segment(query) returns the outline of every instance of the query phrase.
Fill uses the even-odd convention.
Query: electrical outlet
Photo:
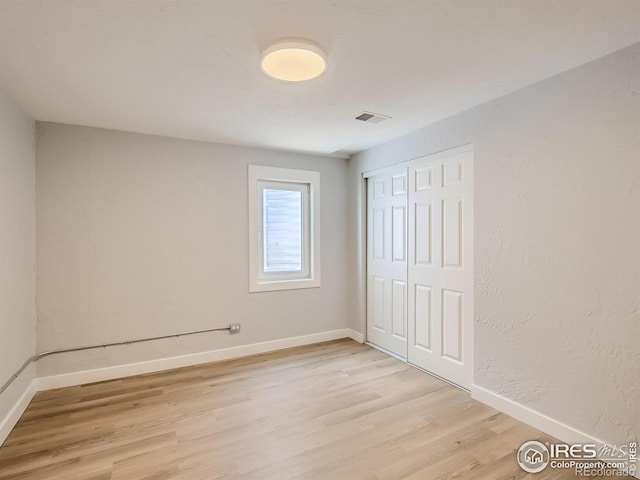
[[[229,325],[229,330],[230,334],[235,334],[240,333],[241,325],[238,323],[233,323]]]

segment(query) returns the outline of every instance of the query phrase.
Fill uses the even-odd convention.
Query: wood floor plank
[[[466,393],[367,346],[348,340],[340,340],[233,360],[42,392],[37,394],[0,451],[0,480],[29,480],[52,479],[97,480],[211,480],[218,479],[261,480],[312,479],[351,480],[467,478],[472,479],[517,479],[529,477],[516,464],[515,453],[524,440],[551,438],[476,401]],[[547,470],[535,476],[536,480],[575,478],[572,472]]]

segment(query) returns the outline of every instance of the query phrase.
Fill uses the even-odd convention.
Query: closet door
[[[408,268],[408,361],[462,387],[469,389],[472,377],[472,331],[473,315],[472,200],[473,158],[471,150],[462,153],[438,154],[417,159],[410,162],[408,184],[409,237],[408,244],[409,257]]]
[[[368,200],[367,205],[367,340],[372,343],[402,358],[406,358],[407,350],[407,165],[397,168],[385,169],[383,173],[368,178],[367,187]]]

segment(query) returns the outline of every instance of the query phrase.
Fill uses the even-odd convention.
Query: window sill
[[[271,280],[259,282],[254,282],[250,285],[249,292],[252,293],[275,291],[293,290],[311,288],[319,288],[321,285],[319,279],[298,279],[296,280],[285,280],[277,281]]]

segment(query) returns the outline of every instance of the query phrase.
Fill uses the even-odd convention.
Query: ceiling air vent
[[[379,114],[368,112],[364,112],[355,117],[356,120],[359,120],[364,122],[377,124],[382,122],[391,118],[391,117]]]

